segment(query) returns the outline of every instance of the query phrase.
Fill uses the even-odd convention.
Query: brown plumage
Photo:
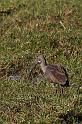
[[[41,55],[39,55],[37,61],[40,65],[43,72],[49,81],[54,84],[57,83],[58,83],[62,86],[69,86],[68,74],[67,73],[64,67],[58,64],[51,65],[47,65],[45,58]]]

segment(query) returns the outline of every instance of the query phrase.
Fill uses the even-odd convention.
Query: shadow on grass
[[[63,121],[67,124],[73,124],[76,120],[76,122],[81,123],[82,121],[82,113],[76,113],[74,112],[76,111],[72,110],[70,111],[66,114],[63,114],[59,115],[59,118],[63,120],[61,121]]]

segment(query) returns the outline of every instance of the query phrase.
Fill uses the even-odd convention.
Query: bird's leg
[[[58,89],[56,84],[54,83],[50,83],[53,85],[51,86],[55,88],[55,94],[59,93],[58,92]]]
[[[64,89],[65,88],[61,87],[61,94],[65,95],[64,94]]]

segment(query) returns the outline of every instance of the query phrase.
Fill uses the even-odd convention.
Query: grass
[[[35,0],[1,0],[0,3],[0,124],[81,124],[82,122],[82,64],[82,0],[68,0],[70,1],[64,0]],[[29,78],[29,72],[33,65],[34,65],[35,59],[39,52],[45,55],[48,63],[59,63],[65,66],[68,72],[69,76],[70,83],[70,87],[64,89],[64,94],[61,94],[61,87],[57,85],[54,88],[46,79],[36,82],[34,85]],[[9,76],[14,70],[19,71],[22,77],[19,81],[15,81],[9,80]],[[38,66],[33,73],[32,78],[33,81],[35,77],[35,72],[37,77],[40,72],[40,68]]]

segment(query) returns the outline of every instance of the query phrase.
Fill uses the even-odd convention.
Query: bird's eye
[[[41,60],[39,58],[38,63],[41,63]]]

